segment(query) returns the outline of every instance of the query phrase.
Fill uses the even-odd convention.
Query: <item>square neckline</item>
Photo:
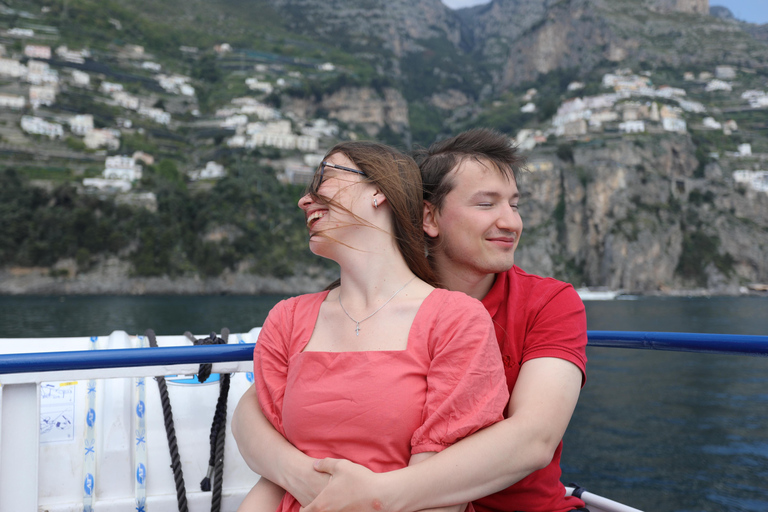
[[[403,353],[408,352],[412,345],[411,341],[414,327],[422,314],[428,314],[424,312],[424,303],[430,300],[433,295],[439,288],[435,287],[423,300],[418,309],[408,330],[407,343],[405,349],[397,350],[363,350],[341,351],[317,350],[305,350],[310,341],[316,327],[317,322],[319,318],[319,311],[321,307],[331,290],[320,292],[321,300],[318,300],[317,305],[313,307],[314,321],[312,324],[309,338],[302,344],[300,349],[297,354],[311,353],[324,354],[339,354],[362,353]]]

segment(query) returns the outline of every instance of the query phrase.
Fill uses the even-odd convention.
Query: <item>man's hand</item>
[[[347,460],[326,458],[318,460],[313,464],[316,471],[330,475],[330,482],[309,505],[301,509],[301,512],[387,512],[391,510],[383,500],[393,495],[386,490],[386,473],[377,474],[363,466],[351,462]]]

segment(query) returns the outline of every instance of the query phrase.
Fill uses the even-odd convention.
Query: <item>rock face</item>
[[[675,289],[706,288],[715,293],[737,293],[740,285],[768,280],[768,194],[735,186],[729,179],[698,177],[693,145],[687,136],[604,140],[599,145],[573,148],[574,162],[562,162],[552,153],[535,153],[530,159],[554,162],[552,170],[525,173],[521,181],[522,209],[525,228],[516,260],[521,267],[531,272],[561,277],[577,285],[602,286],[634,292],[663,292]]]
[[[649,3],[649,7],[663,12],[683,12],[705,14],[709,14],[709,0],[651,0]]]
[[[310,31],[318,34],[329,40],[338,41],[338,46],[344,46],[351,40],[363,46],[381,48],[381,44],[396,57],[401,57],[405,53],[419,48],[417,40],[438,37],[446,37],[456,46],[461,45],[461,27],[457,16],[439,0],[420,0],[416,2],[405,0],[274,0],[274,5],[287,19],[289,28],[298,31]]]
[[[490,9],[477,15],[477,22],[489,27],[485,38],[476,41],[492,64],[500,70],[496,76],[497,89],[503,90],[518,84],[534,80],[543,74],[559,68],[578,67],[582,72],[590,70],[603,59],[624,63],[652,62],[656,65],[677,66],[716,62],[742,66],[746,58],[751,68],[762,69],[768,68],[768,47],[760,44],[739,25],[731,21],[709,16],[709,6],[707,0],[649,0],[645,2],[600,0],[572,0],[568,2],[553,3],[545,12],[537,11],[514,2],[505,2],[506,9]],[[501,34],[505,24],[512,26],[506,39]],[[502,42],[507,42],[508,53],[498,49]],[[525,29],[519,33],[520,20],[525,20]],[[742,48],[744,52],[730,52],[725,49]],[[495,17],[492,24],[486,17]]]
[[[356,125],[362,127],[369,136],[375,136],[386,126],[398,133],[404,133],[408,128],[408,104],[400,92],[393,88],[386,88],[380,93],[369,87],[356,88],[346,87],[332,94],[324,95],[320,102],[304,99],[291,98],[286,96],[283,101],[283,109],[299,118],[306,119],[315,116],[319,110],[325,111],[328,118],[335,119],[350,125]]]

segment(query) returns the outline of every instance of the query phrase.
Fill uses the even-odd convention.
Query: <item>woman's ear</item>
[[[380,190],[376,190],[374,194],[373,193],[372,203],[375,208],[377,208],[383,205],[387,200],[386,196]]]
[[[430,238],[437,238],[439,234],[439,226],[437,220],[438,213],[436,207],[424,199],[423,220],[423,230]]]

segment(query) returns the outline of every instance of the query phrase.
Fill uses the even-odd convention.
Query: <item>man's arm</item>
[[[314,471],[312,465],[315,459],[307,456],[287,441],[271,424],[264,415],[259,404],[255,387],[251,386],[242,396],[233,414],[231,429],[239,450],[245,461],[251,469],[292,494],[304,506],[313,500],[328,481],[328,475]]]
[[[409,512],[475,500],[510,486],[535,471],[548,465],[563,436],[575,408],[582,383],[582,371],[572,363],[558,358],[538,358],[523,363],[508,405],[508,418],[470,436],[441,452],[415,465],[388,473],[376,474],[346,461],[327,459],[315,464],[316,469],[330,473],[333,479],[304,512]]]

